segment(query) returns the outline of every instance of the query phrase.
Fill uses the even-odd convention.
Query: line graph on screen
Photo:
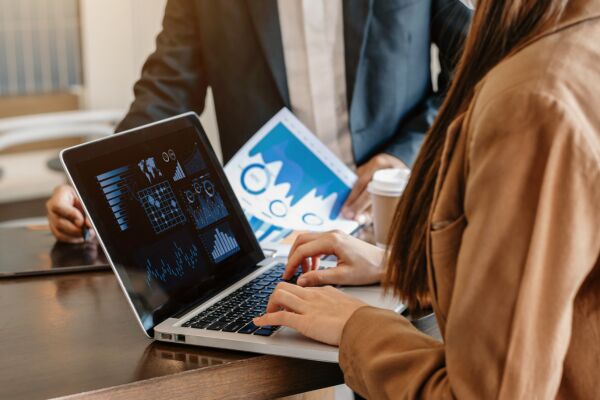
[[[199,249],[190,236],[184,233],[177,232],[167,236],[151,246],[142,249],[136,253],[136,257],[138,264],[144,268],[146,285],[151,288],[155,284],[164,285],[176,281],[201,267],[201,254]]]

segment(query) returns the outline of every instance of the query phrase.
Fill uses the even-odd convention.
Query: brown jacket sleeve
[[[594,133],[583,124],[581,114],[548,95],[523,88],[512,90],[474,109],[472,123],[466,127],[468,170],[464,201],[464,207],[467,224],[460,241],[453,289],[445,329],[445,343],[441,344],[416,331],[405,319],[392,313],[367,307],[357,310],[345,327],[340,348],[340,363],[349,386],[370,399],[431,398],[490,399],[555,398],[561,379],[563,362],[569,346],[574,299],[581,284],[597,262],[600,249],[600,198],[598,145],[589,139]]]

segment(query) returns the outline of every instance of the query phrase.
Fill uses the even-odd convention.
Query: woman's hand
[[[380,282],[383,269],[385,251],[352,236],[338,232],[329,232],[327,233],[308,233],[298,236],[290,251],[287,266],[282,278],[289,279],[294,275],[299,265],[301,265],[303,273],[298,280],[298,286],[317,286],[329,284],[340,285],[366,285]],[[337,266],[333,268],[318,270],[320,256],[331,254],[337,256]]]
[[[254,324],[258,326],[272,325],[279,326],[285,326],[295,329],[304,335],[315,340],[332,345],[339,346],[343,330],[345,325],[355,311],[367,304],[330,286],[315,288],[304,288],[284,282],[279,284],[270,299],[267,308],[267,314],[254,319]]]

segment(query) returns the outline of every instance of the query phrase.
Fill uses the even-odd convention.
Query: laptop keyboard
[[[285,264],[278,264],[259,276],[187,321],[181,326],[202,329],[229,332],[236,332],[242,334],[251,334],[263,336],[271,336],[280,326],[268,326],[258,327],[251,321],[256,317],[265,313],[269,298],[278,283],[282,281],[281,277],[285,269]],[[302,271],[298,271],[288,282],[295,283]]]

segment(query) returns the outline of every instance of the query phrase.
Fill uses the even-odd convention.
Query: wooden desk
[[[164,344],[145,339],[111,271],[84,273],[0,280],[0,399],[36,399],[71,395],[75,398],[95,399],[146,398],[207,399],[237,398],[241,399],[272,398],[306,392],[343,383],[343,377],[337,365],[205,348]]]

